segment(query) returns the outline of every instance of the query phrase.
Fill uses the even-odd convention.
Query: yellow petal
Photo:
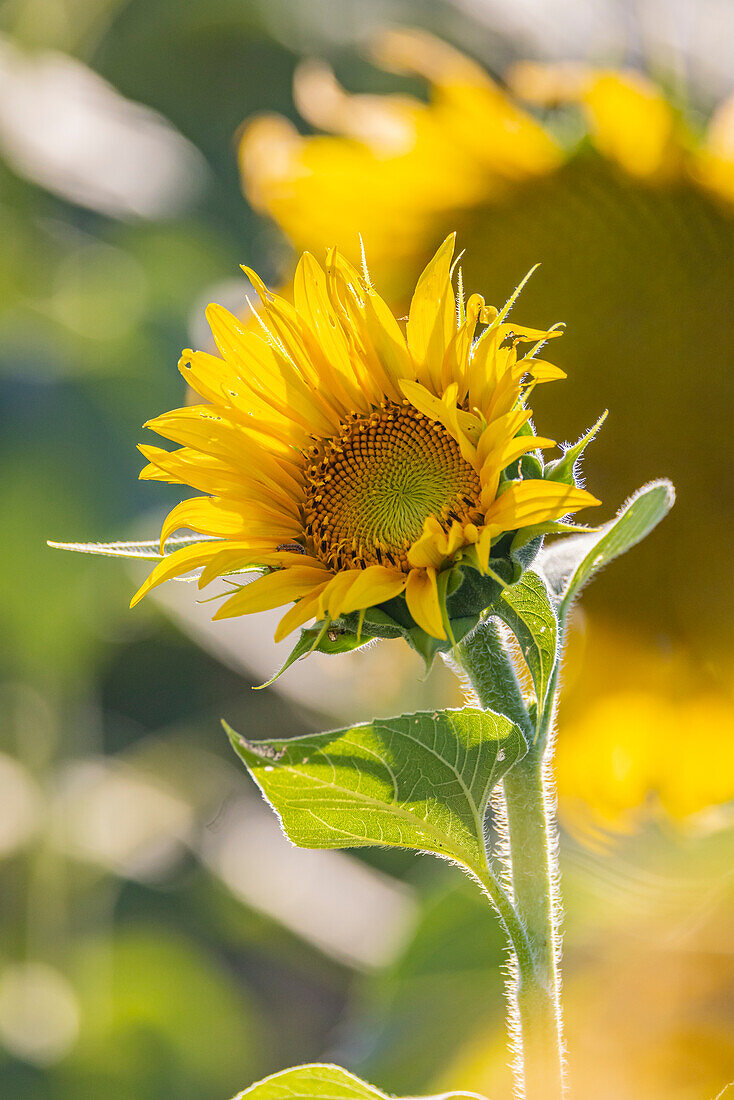
[[[411,303],[407,328],[408,345],[418,370],[418,377],[425,383],[431,384],[435,392],[440,388],[444,356],[456,330],[456,310],[450,274],[456,234],[451,234],[442,244],[419,278]]]
[[[457,387],[455,383],[448,389],[442,400],[436,397],[418,381],[404,380],[400,382],[400,390],[413,406],[431,419],[442,424],[459,445],[462,456],[470,465],[476,465],[476,448],[473,439],[479,438],[480,420],[473,414],[456,408]]]
[[[443,561],[443,556],[439,548],[439,540],[443,534],[443,530],[435,517],[428,517],[425,522],[423,532],[415,541],[409,549],[407,553],[409,564],[416,568],[424,568],[431,567],[435,569],[439,569]]]
[[[338,617],[342,608],[342,602],[358,578],[360,569],[344,570],[331,579],[322,593],[319,602],[319,618],[328,616],[332,620]]]
[[[539,384],[564,379],[567,377],[566,373],[560,368],[548,362],[538,359],[532,358],[519,361],[518,366],[522,365],[527,373]]]
[[[599,505],[600,501],[586,490],[549,481],[534,479],[512,484],[485,512],[485,525],[498,531],[510,531],[555,519],[585,507]]]
[[[285,614],[280,621],[274,635],[274,639],[276,643],[281,641],[294,630],[306,623],[310,619],[316,617],[319,613],[319,607],[320,599],[328,583],[317,586],[310,594],[304,596],[291,608]]]
[[[191,387],[206,400],[216,404],[223,403],[225,391],[229,389],[236,389],[243,381],[242,377],[231,362],[207,352],[202,352],[184,349],[179,361],[179,369]]]
[[[342,602],[338,614],[347,614],[382,603],[400,594],[405,588],[407,581],[406,575],[398,570],[378,565],[373,565],[359,571],[360,575],[352,585]]]
[[[494,536],[494,528],[488,527],[484,527],[480,529],[476,545],[476,551],[480,572],[486,573],[488,566],[491,549],[492,540]]]
[[[147,422],[145,426],[158,434],[227,465],[232,470],[240,470],[243,484],[252,479],[270,487],[279,496],[286,490],[294,499],[303,500],[303,472],[300,464],[269,452],[258,436],[226,421],[223,417],[213,414],[211,406],[193,406],[172,411]],[[292,450],[293,460],[297,459],[296,452]]]
[[[499,335],[496,329],[486,328],[471,347],[467,371],[467,379],[469,403],[472,407],[480,405],[482,393],[485,387],[493,389],[498,375],[496,362],[496,358],[499,342]]]
[[[534,436],[520,436],[513,439],[507,443],[492,456],[500,468],[504,469],[522,456],[535,449],[543,449],[555,446],[557,442],[549,438]]]
[[[238,465],[243,461],[243,450],[252,453],[254,443],[258,453],[263,455],[264,463],[270,467],[283,471],[284,475],[292,480],[299,473],[296,455],[291,445],[283,445],[269,435],[245,427],[231,419],[225,410],[212,405],[192,405],[170,411],[146,422],[145,427],[174,442],[190,447],[199,452]]]
[[[217,496],[242,493],[243,489],[243,479],[240,471],[236,470],[227,463],[189,448],[182,448],[171,453],[161,448],[148,445],[138,445],[138,449],[148,461],[148,465],[142,469],[138,477],[143,480],[154,480],[187,485],[195,489]]]
[[[524,342],[542,342],[562,336],[564,332],[563,328],[554,328],[543,330],[508,322],[504,322],[497,327],[500,345],[503,344],[507,347]]]
[[[443,395],[441,402],[444,410],[442,419],[442,423],[450,434],[458,443],[461,454],[465,461],[475,467],[477,458],[476,446],[482,427],[481,423],[474,415],[458,409],[457,405],[458,387],[456,383],[452,383]]]
[[[246,521],[241,508],[221,501],[216,501],[208,497],[194,497],[182,502],[172,509],[163,524],[160,539],[160,549],[163,554],[166,541],[179,528],[187,528],[198,533],[222,538],[227,537],[244,537],[246,533]]]
[[[477,293],[471,295],[466,305],[466,315],[455,333],[445,356],[442,369],[442,384],[445,389],[451,382],[457,382],[459,390],[459,400],[464,401],[468,387],[468,371],[473,340],[478,320],[485,307],[484,299]]]
[[[530,418],[532,414],[531,410],[519,408],[491,421],[481,435],[477,445],[477,460],[480,470],[490,455],[514,437],[520,429]]]
[[[181,444],[225,461],[237,460],[237,429],[210,405],[195,405],[172,410],[145,422],[144,427],[176,443]]]
[[[198,587],[202,589],[218,577],[239,572],[243,572],[258,566],[278,568],[296,567],[297,568],[308,567],[322,570],[327,576],[327,566],[311,556],[291,551],[278,551],[272,541],[261,540],[263,545],[255,545],[255,539],[249,549],[235,546],[231,548],[226,546],[205,566],[198,580]]]
[[[306,251],[301,258],[296,269],[293,286],[295,307],[299,315],[312,334],[320,350],[319,374],[339,398],[344,409],[367,411],[360,388],[356,385],[350,359],[349,344],[338,315],[329,296],[326,277],[322,269],[311,254]]]
[[[338,418],[314,388],[313,379],[307,380],[288,357],[285,349],[280,349],[277,337],[268,330],[265,338],[253,329],[248,329],[226,309],[216,304],[209,304],[205,313],[217,346],[224,357],[235,364],[249,383],[280,413],[296,420],[305,430],[331,434],[338,425]],[[299,366],[304,365],[307,358],[304,352]]]
[[[208,353],[186,349],[179,358],[178,369],[187,382],[194,390],[231,419],[242,425],[259,431],[265,439],[277,440],[284,446],[308,446],[309,435],[293,416],[274,406],[273,401],[267,401],[230,362]]]
[[[155,567],[131,600],[130,607],[134,607],[151,589],[174,577],[184,575],[205,564],[222,550],[222,543],[218,539],[210,542],[197,543],[191,546],[184,547],[167,556],[159,563]]]
[[[449,531],[445,531],[435,517],[431,516],[425,520],[422,534],[409,549],[407,555],[410,565],[416,567],[432,567],[437,570],[446,559],[452,557],[455,553],[465,542],[463,529],[460,523],[454,521]]]
[[[218,609],[213,618],[217,620],[271,609],[310,593],[318,586],[324,583],[324,569],[292,567],[274,572],[261,577],[248,584],[233,595]]]
[[[370,289],[366,292],[365,307],[365,321],[367,332],[377,355],[392,384],[395,398],[399,397],[398,385],[401,379],[409,379],[415,377],[415,371],[401,330],[392,312],[382,298]]]
[[[416,568],[410,571],[407,582],[406,591],[406,600],[409,611],[416,622],[426,633],[435,638],[443,639],[447,637],[443,623],[439,601],[435,568],[422,569]]]
[[[305,490],[297,487],[296,491],[288,484],[285,489],[272,480],[257,480],[258,476],[262,477],[263,472],[252,466],[248,470],[236,469],[228,464],[184,447],[172,453],[158,448],[140,445],[138,449],[150,462],[139,474],[140,479],[174,482],[187,485],[218,498],[233,498],[236,505],[261,505],[266,515],[282,513],[296,519],[300,517],[300,507],[305,498]]]

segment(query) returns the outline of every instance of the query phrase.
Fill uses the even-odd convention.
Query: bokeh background
[[[126,607],[139,576],[119,562],[50,551],[44,541],[151,537],[177,497],[171,487],[137,481],[142,421],[186,400],[175,365],[182,346],[207,346],[202,307],[212,299],[244,311],[243,261],[275,285],[287,285],[296,245],[320,252],[333,239],[353,255],[362,229],[375,275],[400,313],[414,276],[448,230],[459,229],[467,286],[499,305],[534,261],[544,263],[525,292],[517,318],[540,327],[565,318],[569,332],[552,350],[570,380],[534,401],[541,431],[573,440],[608,406],[611,415],[585,469],[609,517],[641,482],[667,473],[680,489],[675,510],[648,542],[598,580],[574,618],[560,717],[557,760],[566,918],[565,998],[573,1095],[601,1100],[713,1100],[734,1078],[731,612],[730,556],[734,253],[734,10],[725,0],[573,4],[560,0],[207,0],[8,0],[0,5],[0,432],[3,569],[0,632],[0,1093],[9,1100],[73,1100],[102,1093],[111,1100],[223,1100],[258,1077],[303,1060],[337,1060],[393,1093],[470,1088],[502,1100],[511,1094],[504,1048],[500,934],[476,891],[444,864],[398,852],[304,853],[290,848],[226,746],[219,717],[253,737],[302,732],[402,709],[458,703],[453,677],[440,666],[421,684],[419,664],[395,641],[348,657],[300,662],[270,690],[252,692],[282,661],[268,616],[212,625],[189,585],[172,584],[132,613]],[[596,70],[635,70],[633,77],[591,96]],[[404,26],[437,36],[383,33]]]

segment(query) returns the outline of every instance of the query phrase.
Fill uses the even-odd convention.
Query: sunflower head
[[[532,560],[545,534],[573,529],[561,517],[599,501],[574,483],[574,465],[586,440],[546,467],[540,453],[555,442],[534,433],[528,399],[536,384],[562,378],[564,373],[536,355],[543,344],[560,333],[511,324],[506,318],[520,288],[500,312],[474,293],[468,300],[453,287],[453,235],[445,241],[419,279],[404,327],[393,315],[369,279],[332,249],[323,268],[306,252],[295,273],[292,303],[270,292],[253,271],[245,269],[261,301],[248,325],[215,304],[206,311],[220,356],[186,350],[178,366],[191,385],[208,403],[175,410],[148,422],[148,427],[181,446],[177,451],[141,446],[148,463],[140,477],[186,484],[203,494],[181,502],[167,517],[161,535],[161,559],[132,602],[166,579],[200,569],[200,587],[222,578],[224,590],[216,619],[289,605],[276,631],[276,641],[314,619],[317,625],[304,638],[317,649],[347,649],[371,637],[404,637],[427,659],[464,637]],[[165,541],[181,527],[204,536],[166,555]],[[262,574],[244,586],[237,577],[248,570]]]
[[[239,162],[244,190],[253,207],[272,218],[297,250],[335,241],[348,252],[355,244],[354,224],[360,223],[373,267],[395,292],[404,292],[399,269],[413,266],[427,254],[426,243],[446,225],[487,213],[559,180],[563,184],[570,168],[575,204],[587,189],[589,203],[600,202],[594,176],[586,183],[587,162],[601,161],[602,180],[615,184],[618,174],[627,186],[637,183],[654,194],[689,188],[711,194],[726,212],[734,200],[734,96],[719,105],[702,134],[643,71],[601,69],[574,62],[547,64],[517,61],[497,84],[480,65],[425,31],[394,27],[376,34],[369,51],[376,66],[425,81],[428,102],[403,95],[353,95],[342,88],[327,65],[312,61],[299,65],[294,82],[294,103],[306,122],[322,132],[305,136],[285,117],[266,113],[249,119],[240,131]],[[552,199],[556,237],[568,206]],[[573,228],[590,234],[588,216]],[[600,207],[608,215],[609,197]]]

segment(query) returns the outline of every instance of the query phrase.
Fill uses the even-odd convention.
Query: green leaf
[[[388,1095],[338,1066],[323,1064],[310,1064],[275,1073],[238,1094],[233,1100],[331,1100],[389,1100]],[[422,1100],[485,1100],[475,1093],[453,1091],[439,1096],[425,1097]]]
[[[605,566],[638,543],[651,532],[669,511],[675,500],[674,486],[667,480],[663,479],[639,490],[623,507],[613,521],[594,532],[562,540],[543,551],[539,560],[540,568],[554,593],[561,598],[559,617],[564,619],[573,601],[585,585]]]
[[[346,729],[283,740],[247,741],[224,724],[233,746],[281,820],[285,833],[296,845],[306,848],[344,848],[376,845],[408,848],[430,852],[459,861],[484,882],[487,874],[484,829],[485,813],[491,790],[526,750],[522,732],[505,716],[473,708],[430,713],[425,712],[366,723]]]
[[[494,613],[511,629],[517,639],[531,675],[537,700],[539,714],[542,710],[556,658],[558,629],[557,619],[545,583],[537,574],[527,570],[518,582],[506,589],[494,609]]]
[[[67,550],[83,553],[123,558],[131,558],[143,560],[158,561],[162,560],[158,539],[130,542],[100,543],[67,543],[48,541],[47,545],[52,548]],[[193,535],[172,537],[167,540],[164,554],[169,554],[179,549],[199,542],[211,540],[211,536],[192,534]]]

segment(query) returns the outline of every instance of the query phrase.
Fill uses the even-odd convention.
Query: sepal
[[[580,591],[600,570],[645,538],[667,514],[675,500],[675,489],[668,479],[660,479],[640,489],[627,501],[614,519],[596,530],[554,543],[544,550],[538,561],[538,571],[543,575],[550,590],[560,602],[559,615],[563,618]]]
[[[497,602],[506,588],[522,575],[525,560],[530,562],[537,552],[542,540],[537,540],[536,546],[522,548],[519,555],[508,553],[504,556],[490,559],[488,572],[483,574],[466,560],[458,562],[440,575],[439,591],[447,636],[444,640],[432,637],[416,623],[409,611],[404,596],[395,597],[366,612],[360,624],[360,614],[355,612],[337,619],[336,626],[353,634],[360,632],[361,637],[389,638],[402,637],[423,658],[428,672],[437,653],[449,651],[475,628],[483,614]]]
[[[70,543],[48,540],[47,545],[51,548],[103,556],[159,562],[165,556],[185,547],[204,541],[217,541],[211,536],[194,534],[186,536],[175,536],[168,539],[163,554],[160,552],[160,538],[150,540],[103,543]]]
[[[543,475],[544,479],[559,482],[573,486],[578,483],[578,465],[586,449],[595,437],[609,414],[606,409],[591,429],[574,444],[566,447],[562,456],[548,463],[545,467]]]
[[[332,655],[347,653],[364,646],[370,642],[371,638],[357,634],[328,622],[319,623],[314,627],[301,630],[299,639],[282,666],[269,680],[254,689],[259,690],[270,686],[276,681],[298,660],[316,652]]]

